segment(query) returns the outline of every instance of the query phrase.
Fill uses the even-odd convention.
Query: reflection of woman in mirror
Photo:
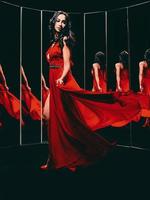
[[[41,104],[40,102],[35,95],[32,94],[31,89],[29,85],[28,80],[25,74],[23,67],[21,65],[21,69],[20,69],[22,77],[22,100],[23,100],[28,111],[30,117],[34,120],[41,120]]]
[[[119,92],[128,92],[130,90],[129,77],[128,61],[128,52],[124,50],[125,51],[120,52],[119,57],[119,62],[115,64],[116,78],[116,91]]]
[[[43,119],[48,120],[49,118],[50,109],[49,111],[50,107],[49,109],[50,98],[50,91],[46,84],[45,78],[44,77],[42,73],[42,109]]]
[[[51,35],[50,42],[50,46],[46,53],[46,57],[49,64],[49,70],[50,100],[50,112],[51,116],[49,121],[50,126],[48,128],[48,136],[50,156],[46,165],[41,166],[41,170],[46,170],[49,166],[54,169],[66,168],[74,172],[78,166],[87,166],[99,160],[105,156],[114,145],[114,143],[112,143],[96,133],[96,130],[106,127],[116,122],[124,121],[120,126],[122,126],[130,121],[140,113],[140,107],[137,101],[133,103],[127,103],[122,106],[119,101],[117,101],[113,94],[100,94],[85,90],[79,87],[71,72],[72,62],[71,50],[74,42],[74,38],[71,30],[71,26],[68,14],[62,11],[56,11],[50,21],[50,31]]]
[[[0,105],[5,108],[5,109],[10,116],[18,120],[20,120],[20,103],[19,99],[10,92],[8,87],[7,82],[5,77],[4,72],[2,68],[2,65],[0,65]]]
[[[107,91],[106,73],[105,58],[105,56],[103,52],[100,51],[96,53],[94,59],[92,68],[91,72],[93,76],[93,86],[92,91],[98,91],[102,93],[106,93]]]
[[[141,93],[147,96],[147,100],[146,102],[143,100],[142,104],[145,104],[145,109],[143,111],[143,117],[146,117],[145,124],[143,125],[144,127],[149,126],[150,126],[150,49],[147,49],[145,52],[144,56],[144,60],[140,62],[139,63],[139,88]]]

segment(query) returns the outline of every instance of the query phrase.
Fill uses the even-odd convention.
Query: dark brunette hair
[[[120,52],[119,57],[119,62],[121,62],[125,68],[128,68],[128,52],[125,50],[124,50]]]
[[[99,52],[95,53],[94,59],[94,63],[96,63],[100,64],[102,70],[103,69],[105,68],[105,54],[101,51],[97,51]]]
[[[144,58],[145,60],[149,60],[150,62],[150,49],[148,49],[145,51]]]
[[[56,11],[53,16],[50,20],[49,22],[50,38],[50,44],[54,43],[52,42],[56,42],[58,41],[60,45],[61,48],[63,48],[63,37],[65,36],[67,37],[66,44],[70,47],[72,47],[74,45],[75,41],[74,34],[71,30],[71,23],[70,18],[68,14],[69,13],[67,13],[63,11]],[[66,24],[65,26],[60,33],[59,32],[57,39],[55,36],[55,31],[54,27],[58,16],[62,14],[65,15],[66,19]]]

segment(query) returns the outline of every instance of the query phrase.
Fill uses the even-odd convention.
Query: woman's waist
[[[60,59],[56,60],[52,60],[49,62],[49,66],[56,66],[59,67],[57,66],[62,67],[64,66],[64,64],[63,60],[58,60]]]
[[[49,68],[52,69],[58,69],[63,67],[60,65],[49,65]]]

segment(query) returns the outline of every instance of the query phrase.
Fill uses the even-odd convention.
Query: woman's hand
[[[29,92],[31,91],[31,89],[29,85],[27,84],[26,83],[26,87]]]
[[[140,92],[143,92],[144,89],[143,86],[140,85]]]
[[[44,86],[44,89],[48,91],[49,91],[49,88],[46,86]]]
[[[60,86],[64,84],[64,82],[62,78],[60,78],[56,80],[56,86]]]
[[[98,85],[97,87],[100,92],[102,92],[102,88]]]
[[[122,88],[119,86],[117,89],[118,92],[122,92]]]
[[[4,86],[7,91],[9,90],[9,88],[6,83]]]

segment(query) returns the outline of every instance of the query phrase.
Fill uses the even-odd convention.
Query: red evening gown
[[[107,91],[107,85],[106,74],[106,70],[102,70],[100,69],[98,70],[99,82],[100,86],[102,89],[102,93],[106,93]],[[93,77],[93,87],[94,91],[99,91],[97,87],[97,84],[95,78],[94,73],[92,73]]]
[[[121,69],[120,74],[120,87],[122,88],[122,92],[129,92],[130,91],[129,78],[129,74],[128,69]]]
[[[18,120],[20,120],[20,100],[16,97],[3,86],[4,85],[0,83],[0,102],[1,106],[3,106],[7,112],[8,112],[10,116]]]
[[[124,101],[128,101],[132,102],[137,101],[137,99],[136,95],[132,92],[131,92],[130,88],[129,73],[128,69],[124,69],[124,68],[120,70],[120,86],[122,90],[121,92],[118,92],[118,88],[116,87],[116,93],[113,93],[118,96],[118,98],[124,102]],[[121,121],[121,125],[120,122],[118,122],[111,125],[117,127],[121,126],[122,122]],[[140,116],[140,114],[138,117],[139,120]],[[117,86],[117,82],[116,85]]]
[[[138,94],[139,100],[142,108],[142,112],[141,116],[144,117],[150,117],[150,68],[148,67],[146,68],[144,68],[142,81],[142,85],[144,89],[143,90],[141,94]]]
[[[41,104],[39,100],[35,97],[35,94],[34,96],[30,90],[29,92],[29,89],[24,85],[26,84],[22,84],[22,100],[24,101],[28,111],[28,113],[33,120],[41,120]]]
[[[71,72],[68,73],[64,81],[65,82],[63,86],[56,86],[56,80],[61,76],[63,69],[64,64],[63,61],[62,51],[57,42],[53,47],[50,47],[46,53],[47,60],[50,66],[49,75],[49,82],[51,94],[50,101],[50,117],[48,135],[50,155],[50,159],[52,167],[56,169],[66,167],[86,166],[96,161],[105,156],[108,151],[112,148],[112,144],[108,141],[99,135],[95,133],[96,130],[111,125],[116,122],[122,122],[121,126],[128,122],[133,120],[137,116],[139,115],[141,109],[138,102],[124,102],[119,99],[111,94],[105,94],[93,93],[92,91],[88,91],[81,88],[79,86],[73,77]]]
[[[143,93],[145,93],[145,94],[150,96],[150,68],[148,67],[146,68],[144,68],[143,77],[142,83],[143,87],[144,88]]]

